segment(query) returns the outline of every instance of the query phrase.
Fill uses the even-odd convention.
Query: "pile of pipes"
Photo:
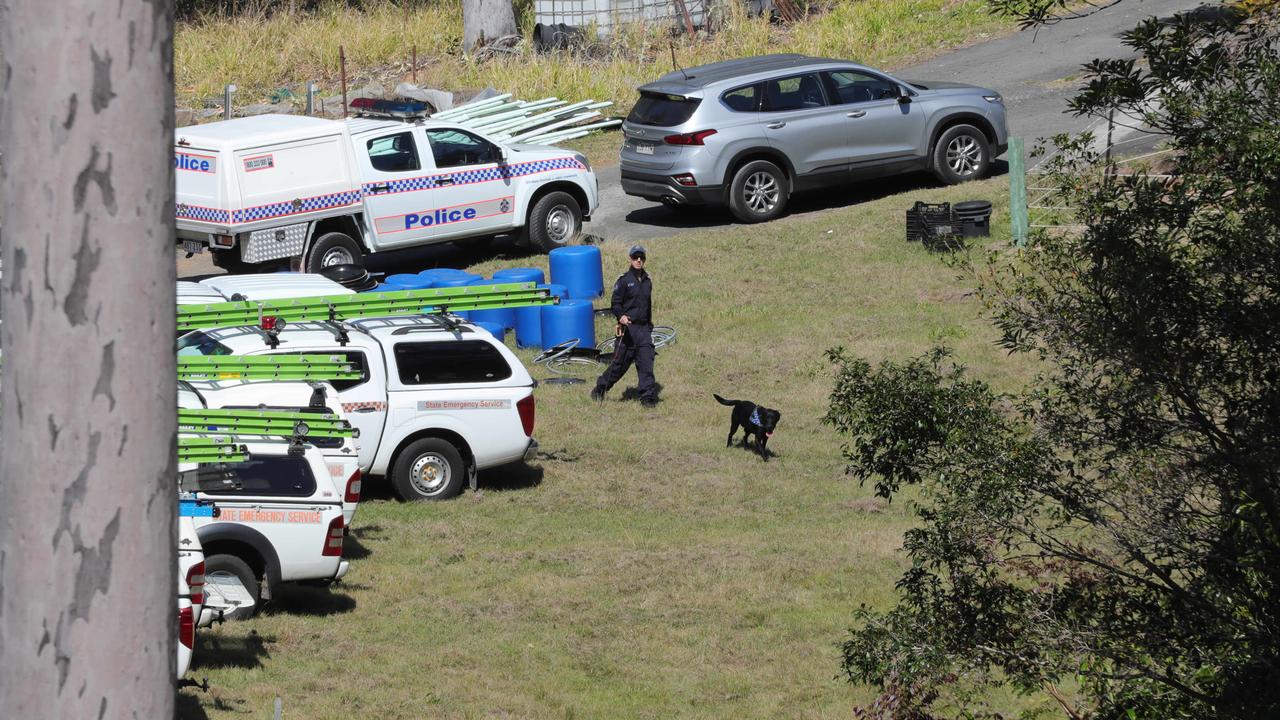
[[[620,119],[598,120],[603,117],[598,110],[613,104],[609,101],[597,102],[590,100],[572,103],[552,97],[534,101],[512,100],[510,92],[467,103],[433,114],[432,119],[454,123],[483,132],[491,138],[505,142],[550,145],[584,136],[594,131],[622,124]]]

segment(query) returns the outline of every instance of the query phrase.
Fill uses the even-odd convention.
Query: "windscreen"
[[[649,92],[643,92],[626,120],[632,123],[662,127],[670,127],[680,125],[688,121],[700,103],[700,99],[683,97],[684,96]]]

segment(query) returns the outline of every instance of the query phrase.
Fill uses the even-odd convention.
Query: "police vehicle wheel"
[[[227,599],[240,601],[238,605],[227,607],[223,613],[223,620],[244,620],[253,617],[261,604],[259,583],[253,571],[245,561],[233,555],[223,554],[215,554],[205,558],[206,604],[215,607],[219,604],[212,600],[213,595],[220,594],[218,587],[228,586],[226,593]]]
[[[537,250],[548,253],[554,249],[568,245],[578,237],[582,228],[582,211],[577,201],[569,193],[557,191],[549,193],[538,200],[530,211],[527,224],[527,231],[532,246]]]
[[[729,203],[731,212],[736,219],[745,223],[756,223],[770,220],[781,214],[788,200],[789,190],[787,178],[780,168],[772,162],[758,160],[747,163],[735,173],[730,184]]]
[[[404,501],[431,500],[442,500],[452,498],[460,493],[468,478],[467,469],[460,453],[450,442],[437,438],[425,438],[413,442],[400,453],[393,470],[392,483],[397,495]]]
[[[985,135],[976,127],[969,125],[957,125],[949,129],[940,136],[934,148],[932,162],[934,175],[942,182],[949,185],[977,179],[985,176],[991,162],[991,153]]]
[[[308,253],[306,263],[306,272],[311,273],[317,273],[324,268],[336,265],[347,264],[362,264],[362,252],[356,242],[348,234],[337,232],[331,232],[323,235],[314,242]]]

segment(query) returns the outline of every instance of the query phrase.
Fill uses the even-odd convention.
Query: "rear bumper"
[[[632,172],[624,169],[621,173],[621,182],[624,193],[656,202],[672,204],[713,206],[723,204],[723,185],[708,185],[689,187],[679,185],[671,176]]]
[[[346,560],[342,560],[339,564],[338,568],[333,578],[334,582],[340,580],[348,573],[350,563]]]

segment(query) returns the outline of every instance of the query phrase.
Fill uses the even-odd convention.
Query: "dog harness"
[[[753,409],[751,416],[748,421],[757,426],[761,426],[761,420],[759,416],[759,408],[758,406]]]

